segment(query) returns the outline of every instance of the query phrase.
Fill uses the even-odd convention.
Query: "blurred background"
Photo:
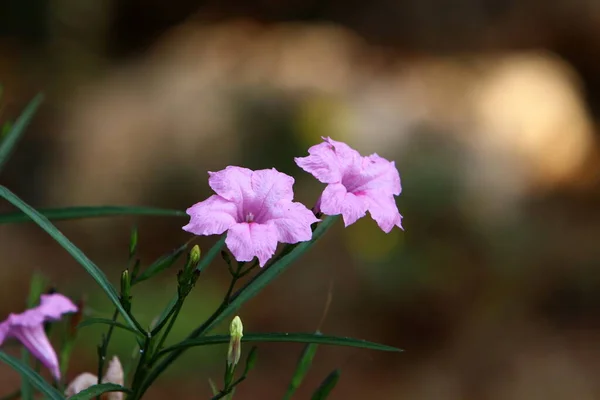
[[[330,371],[340,367],[343,375],[331,399],[600,399],[600,171],[598,121],[600,110],[600,3],[592,0],[454,0],[349,1],[199,0],[4,0],[0,2],[0,82],[5,86],[0,105],[0,122],[14,120],[38,90],[48,97],[1,176],[1,182],[36,207],[120,204],[184,209],[208,196],[207,173],[232,164],[262,169],[274,167],[295,177],[296,200],[312,205],[324,187],[294,165],[293,156],[301,156],[324,135],[349,143],[364,154],[376,153],[397,162],[404,190],[398,200],[405,230],[384,235],[368,217],[345,230],[338,223],[317,247],[240,311],[247,332],[316,330],[331,287],[332,303],[322,328],[323,333],[356,337],[404,348],[400,355],[345,348],[321,347],[297,398],[307,398]],[[40,270],[60,292],[86,300],[86,312],[108,318],[113,310],[84,270],[34,224],[0,226],[2,316],[23,308],[31,274]],[[182,229],[186,218],[117,218],[56,223],[58,227],[115,281],[126,264],[130,227],[138,224],[143,266],[190,238]],[[149,391],[147,398],[209,399],[208,377],[220,382],[227,346],[190,351]],[[235,399],[282,398],[303,346],[281,344],[260,344],[258,366],[236,392]],[[219,259],[200,280],[175,329],[174,339],[183,337],[217,306],[229,281],[225,264]],[[133,308],[149,324],[175,292],[175,268],[136,288]],[[96,369],[96,347],[103,329],[82,329],[68,377]],[[135,350],[130,336],[117,334],[108,354],[119,354],[127,368]],[[1,366],[0,395],[17,389],[17,375]],[[205,251],[216,239],[212,237],[196,240]]]

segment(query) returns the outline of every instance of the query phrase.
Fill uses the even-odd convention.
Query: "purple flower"
[[[296,164],[321,182],[328,184],[321,196],[319,203],[320,210],[327,215],[335,215],[342,214],[345,226],[349,226],[364,216],[368,211],[383,231],[389,233],[395,225],[402,229],[401,223],[402,217],[397,208],[394,197],[401,193],[400,177],[394,163],[387,160],[375,154],[363,157],[355,150],[344,143],[323,137],[324,142],[313,146],[308,150],[309,156],[295,158]]]
[[[250,261],[257,256],[261,267],[273,256],[278,242],[287,243],[294,243],[311,240],[312,236],[311,225],[319,220],[303,205],[293,201],[293,178],[274,169],[269,169],[253,171],[245,168],[229,166],[225,169],[217,172],[209,172],[209,185],[217,193],[204,201],[198,203],[187,209],[187,213],[192,218],[183,230],[199,235],[207,235],[220,234],[227,231],[226,245],[238,261]]]
[[[51,294],[49,295],[41,295],[40,305],[18,314],[11,313],[5,321],[0,324],[0,345],[8,338],[15,338],[21,342],[41,363],[49,369],[52,375],[56,380],[60,380],[60,372],[57,356],[44,330],[44,322],[49,321],[59,320],[63,314],[77,311],[77,308],[73,302],[61,294]]]

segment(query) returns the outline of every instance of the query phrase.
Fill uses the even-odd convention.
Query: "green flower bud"
[[[196,264],[199,262],[201,255],[201,251],[198,245],[194,245],[190,252],[190,260],[192,264]]]
[[[238,315],[232,321],[230,327],[230,341],[229,345],[227,362],[230,367],[235,367],[240,360],[241,352],[241,340],[243,336],[243,325],[241,320]]]

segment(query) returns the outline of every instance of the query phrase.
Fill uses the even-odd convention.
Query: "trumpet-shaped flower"
[[[60,374],[59,365],[56,353],[49,341],[44,329],[44,322],[58,320],[64,314],[78,311],[76,305],[66,297],[57,293],[48,295],[41,295],[41,300],[38,306],[25,311],[19,314],[10,314],[6,320],[0,324],[0,345],[8,338],[15,338],[21,342],[43,365],[49,369],[52,375],[56,380],[60,380]]]
[[[323,138],[324,142],[313,146],[308,150],[309,156],[295,158],[296,164],[321,182],[328,184],[321,196],[319,203],[320,211],[327,215],[342,215],[346,227],[366,215],[367,210],[384,232],[389,233],[395,225],[402,229],[401,223],[402,217],[397,208],[394,197],[401,193],[400,177],[394,162],[390,162],[376,154],[363,157],[355,150],[344,143],[327,138]]]
[[[274,169],[254,170],[229,165],[226,169],[216,172],[209,172],[209,185],[216,193],[207,199],[188,208],[186,212],[191,217],[189,223],[182,229],[197,235],[208,235],[221,234],[227,231],[226,245],[238,261],[251,261],[254,257],[258,258],[261,268],[273,256],[278,242],[287,243],[296,243],[310,240],[312,236],[311,225],[318,221],[314,214],[303,205],[293,201],[293,178]]]

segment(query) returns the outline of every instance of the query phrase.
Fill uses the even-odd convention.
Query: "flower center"
[[[254,218],[255,218],[254,214],[252,212],[248,212],[246,216],[245,221],[248,223],[254,222]]]

